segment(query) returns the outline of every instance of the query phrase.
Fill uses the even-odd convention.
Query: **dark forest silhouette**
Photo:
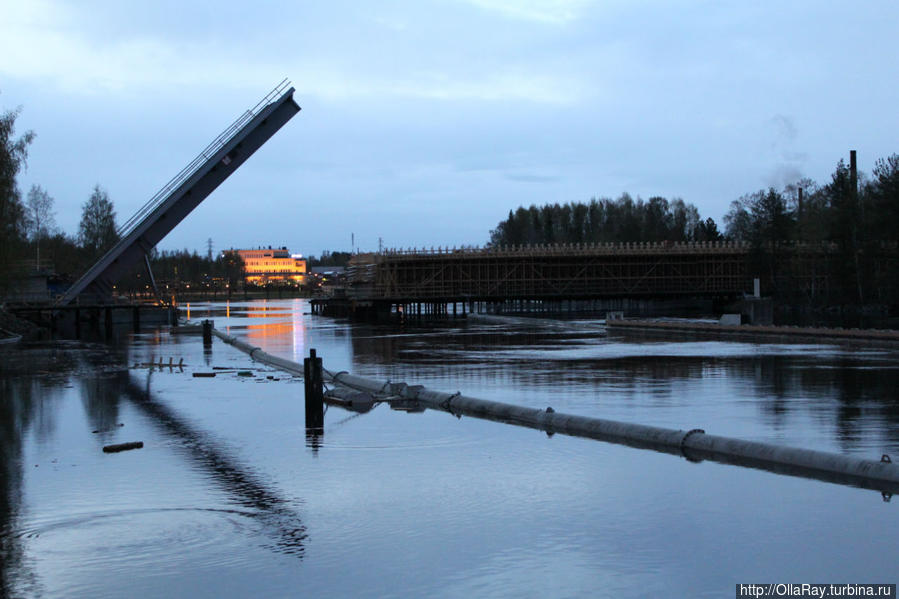
[[[700,242],[726,240],[744,242],[750,247],[750,271],[762,279],[765,290],[780,299],[799,304],[897,304],[899,293],[899,154],[877,160],[871,177],[856,173],[841,159],[827,184],[821,185],[805,178],[777,191],[774,187],[747,194],[733,201],[724,219],[725,227],[723,234],[712,218],[703,219],[696,208],[680,199],[669,200],[657,196],[645,201],[625,193],[617,199],[593,199],[587,202],[521,207],[513,211],[490,232],[490,246],[521,246],[562,243],[674,242]]]

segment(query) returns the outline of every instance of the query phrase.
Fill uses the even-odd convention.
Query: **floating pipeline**
[[[274,356],[263,351],[259,347],[253,346],[221,332],[216,329],[212,329],[212,334],[228,344],[250,355],[253,359],[298,376],[303,376],[304,372],[303,365]]]
[[[899,467],[885,454],[878,461],[819,451],[775,445],[708,434],[703,429],[678,430],[561,413],[550,408],[538,409],[470,397],[460,393],[450,394],[404,383],[381,382],[356,376],[345,372],[334,373],[324,369],[324,379],[334,384],[369,393],[381,401],[415,402],[423,407],[447,412],[457,416],[468,416],[532,428],[551,434],[564,434],[677,455],[694,462],[706,460],[880,491],[886,500],[899,491]],[[302,375],[304,366],[266,353],[260,349],[213,329],[213,334],[229,344],[247,353],[255,360],[297,375]]]

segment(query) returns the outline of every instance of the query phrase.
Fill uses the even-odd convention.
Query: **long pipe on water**
[[[576,436],[679,455],[692,461],[710,460],[718,462],[767,470],[773,472],[883,491],[885,500],[899,491],[899,467],[885,455],[878,461],[813,450],[781,446],[708,434],[701,429],[679,430],[559,413],[549,408],[545,410],[480,399],[459,394],[449,394],[403,383],[380,382],[345,373],[333,373],[324,369],[324,375],[330,382],[382,397],[416,401],[424,407],[451,413],[519,425],[547,432]],[[267,353],[256,347],[214,329],[213,333],[225,342],[247,353],[255,360],[302,377],[304,366]]]

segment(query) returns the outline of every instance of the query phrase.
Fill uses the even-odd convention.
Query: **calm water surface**
[[[246,355],[218,341],[206,352],[199,338],[160,331],[132,335],[111,346],[69,342],[21,347],[0,352],[0,593],[12,597],[435,597],[732,596],[738,582],[898,582],[899,505],[872,491],[707,462],[693,463],[674,456],[433,412],[406,414],[382,405],[362,415],[330,407],[321,439],[306,439],[302,381],[252,362]],[[216,326],[282,357],[299,361],[314,347],[329,369],[558,411],[834,451],[877,459],[883,453],[899,455],[899,352],[875,348],[698,341],[610,335],[600,323],[482,318],[440,327],[377,327],[310,316],[304,300],[191,305],[191,319],[214,318]],[[104,444],[143,440],[144,449],[104,455]],[[171,358],[184,368],[148,367]],[[220,368],[215,378],[191,377]]]

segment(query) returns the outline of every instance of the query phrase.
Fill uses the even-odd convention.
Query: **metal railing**
[[[210,143],[203,151],[158,191],[128,220],[117,229],[118,237],[123,238],[130,234],[146,217],[169,197],[176,189],[197,172],[204,163],[230,141],[236,133],[265,108],[285,92],[290,85],[289,79],[285,78],[253,107],[242,114]]]

